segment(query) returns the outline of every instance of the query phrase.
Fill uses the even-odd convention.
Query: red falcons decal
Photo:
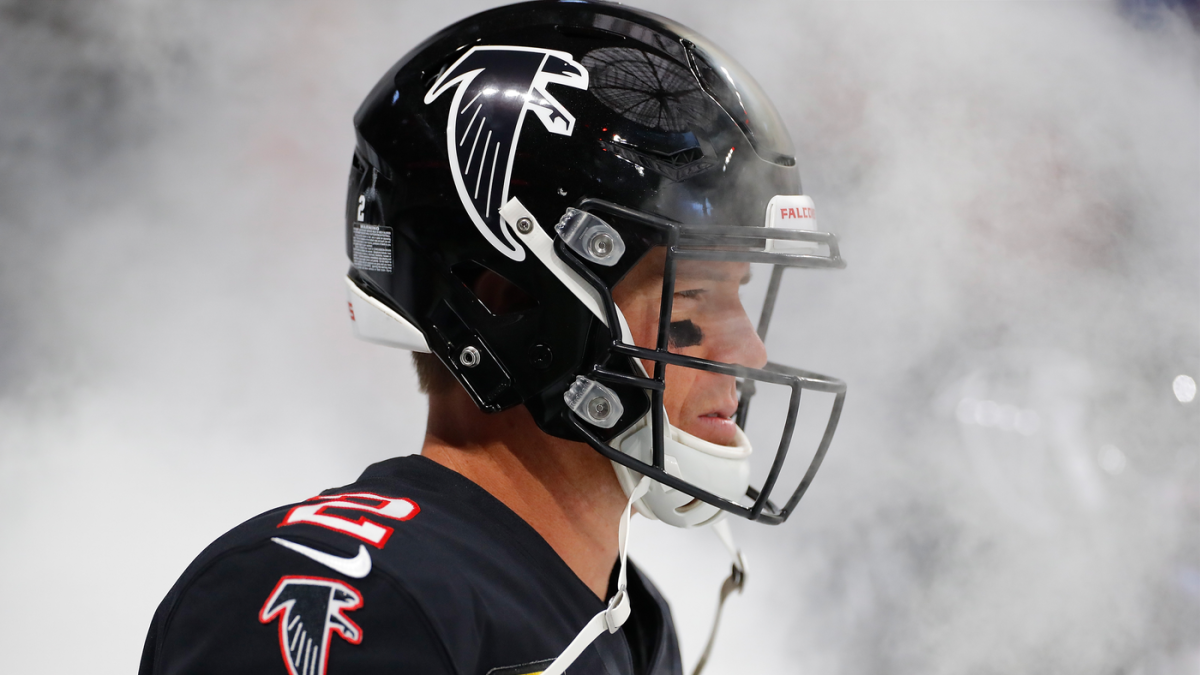
[[[379,548],[383,547],[393,532],[393,527],[380,524],[363,516],[356,520],[328,513],[328,509],[343,509],[367,512],[390,520],[407,521],[421,511],[415,502],[404,498],[387,498],[367,491],[314,497],[290,510],[278,527],[304,523],[315,525],[346,534]]]
[[[811,218],[815,216],[815,209],[807,207],[789,207],[785,208],[781,208],[781,219],[796,218],[802,219],[807,218]]]
[[[319,577],[283,576],[260,610],[259,619],[264,625],[278,618],[280,647],[289,675],[326,675],[331,637],[334,632],[353,645],[362,641],[362,629],[343,613],[362,607],[362,597],[359,591],[341,581]]]

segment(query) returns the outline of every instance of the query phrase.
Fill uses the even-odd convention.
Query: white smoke
[[[734,523],[752,564],[747,594],[731,599],[709,672],[1195,672],[1200,666],[1200,471],[1197,403],[1181,404],[1170,391],[1175,375],[1200,376],[1200,90],[1197,36],[1184,15],[1145,4],[701,2],[640,2],[709,36],[756,74],[789,123],[820,224],[842,237],[845,272],[789,273],[768,343],[776,360],[843,377],[851,389],[830,456],[797,514],[780,528]],[[0,588],[11,608],[0,621],[0,642],[12,670],[130,672],[135,666],[153,609],[193,556],[218,535],[254,513],[354,479],[366,463],[419,448],[425,409],[405,354],[353,342],[344,314],[342,213],[355,107],[385,69],[425,36],[489,3],[45,2],[0,1],[0,508]],[[727,564],[716,539],[642,523],[634,530],[634,555],[672,599],[688,666],[698,657]]]

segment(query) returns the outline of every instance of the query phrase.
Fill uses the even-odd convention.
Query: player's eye
[[[680,291],[676,291],[674,295],[677,297],[691,299],[699,297],[705,293],[705,289],[701,288],[697,288],[695,289],[691,289]]]

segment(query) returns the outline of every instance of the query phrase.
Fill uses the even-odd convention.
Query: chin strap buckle
[[[603,613],[605,625],[609,633],[615,633],[627,620],[631,613],[631,607],[626,590],[621,587],[614,596],[609,600],[608,607]]]

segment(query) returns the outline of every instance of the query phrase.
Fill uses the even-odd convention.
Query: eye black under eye
[[[668,329],[669,347],[673,349],[684,348],[701,344],[703,338],[703,334],[700,328],[690,320],[679,321],[671,322]]]

